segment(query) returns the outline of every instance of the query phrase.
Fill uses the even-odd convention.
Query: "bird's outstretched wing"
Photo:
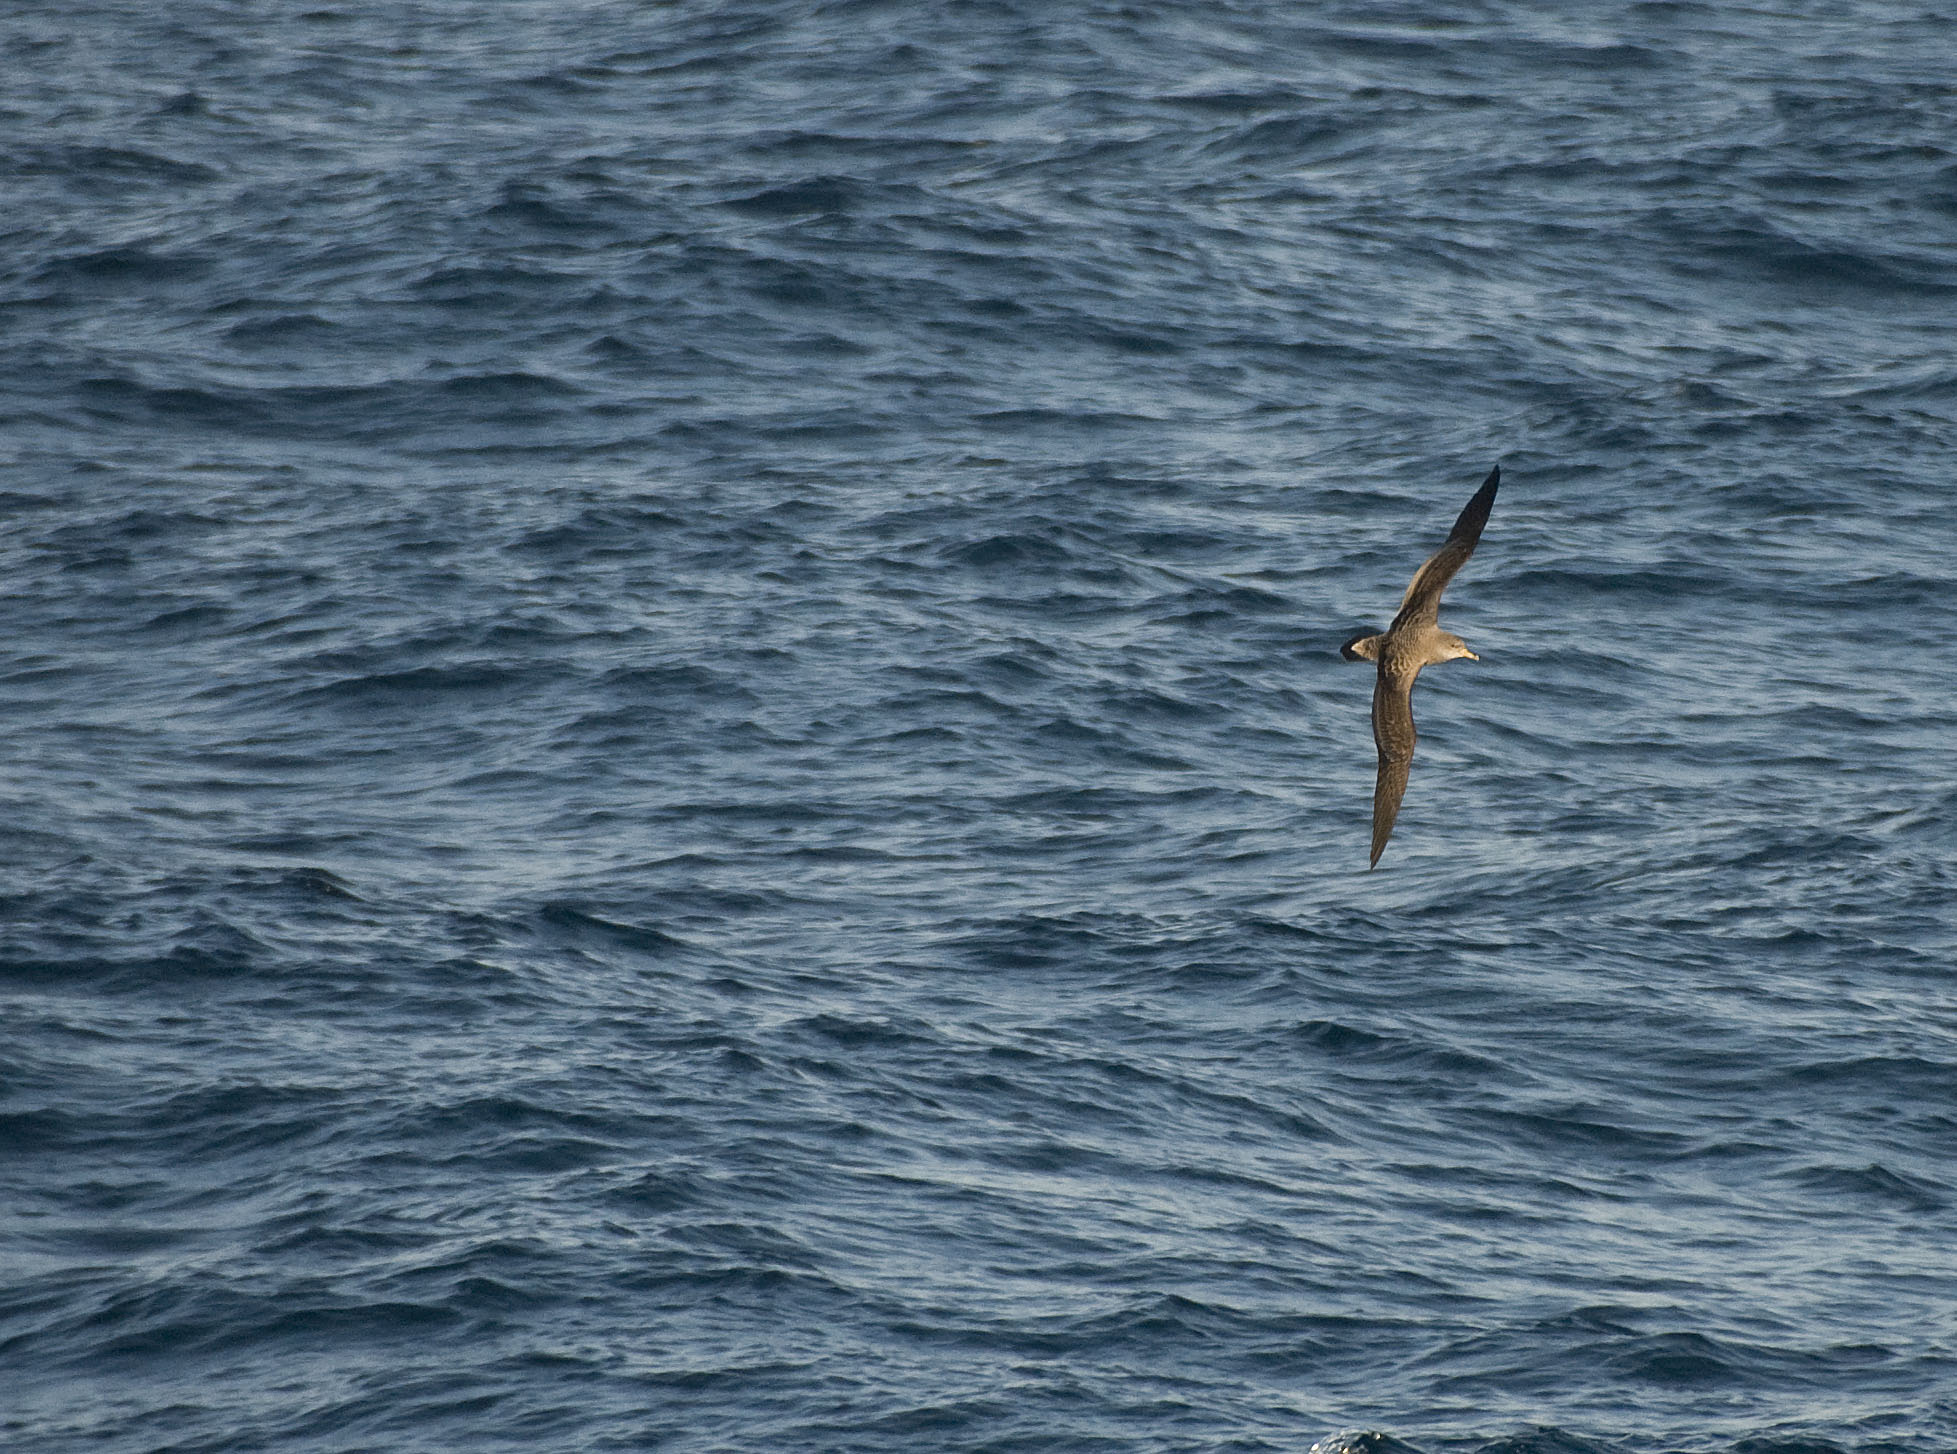
[[[1419,669],[1409,673],[1391,673],[1382,666],[1377,678],[1373,699],[1372,718],[1378,761],[1369,867],[1375,867],[1392,833],[1400,803],[1407,784],[1416,738],[1411,706],[1411,691]]]
[[[1447,584],[1472,554],[1488,518],[1499,486],[1500,470],[1498,465],[1489,474],[1478,491],[1459,514],[1445,543],[1418,570],[1409,585],[1389,631],[1396,630],[1404,623],[1421,619],[1432,622],[1437,616],[1441,596]]]

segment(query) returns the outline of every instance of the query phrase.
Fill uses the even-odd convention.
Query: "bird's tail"
[[[1362,633],[1344,643],[1340,648],[1342,656],[1348,660],[1377,660],[1380,645],[1384,638],[1382,634]]]

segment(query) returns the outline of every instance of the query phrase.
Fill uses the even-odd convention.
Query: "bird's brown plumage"
[[[1500,470],[1497,466],[1459,514],[1445,543],[1416,572],[1386,633],[1356,636],[1341,648],[1345,657],[1378,662],[1371,717],[1378,758],[1369,867],[1376,865],[1392,832],[1407,782],[1417,736],[1411,710],[1411,692],[1420,671],[1428,665],[1461,657],[1475,658],[1460,639],[1437,628],[1439,601],[1446,586],[1473,552],[1490,513],[1499,484]]]

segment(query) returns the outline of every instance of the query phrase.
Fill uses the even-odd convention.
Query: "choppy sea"
[[[0,1448],[56,1451],[1294,1451],[1298,1454],[1948,1454],[1957,1434],[1957,14],[1938,4],[1427,0],[1380,4],[517,0],[63,0],[0,16]],[[1421,678],[1420,745],[1394,842],[1369,873],[1371,675],[1336,648],[1390,617],[1408,578],[1495,463],[1503,493],[1441,617],[1481,655]]]

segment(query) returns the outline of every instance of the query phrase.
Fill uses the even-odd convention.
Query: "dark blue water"
[[[0,32],[0,1444],[10,1451],[957,1450],[1829,1454],[1957,1449],[1957,331],[1957,86],[1950,14],[1905,5],[1357,4],[424,3],[82,3],[12,7]],[[1420,750],[1395,839],[1368,874],[1371,679],[1337,644],[1388,619],[1410,574],[1497,460],[1507,483],[1443,619],[1482,655],[1422,678]]]

